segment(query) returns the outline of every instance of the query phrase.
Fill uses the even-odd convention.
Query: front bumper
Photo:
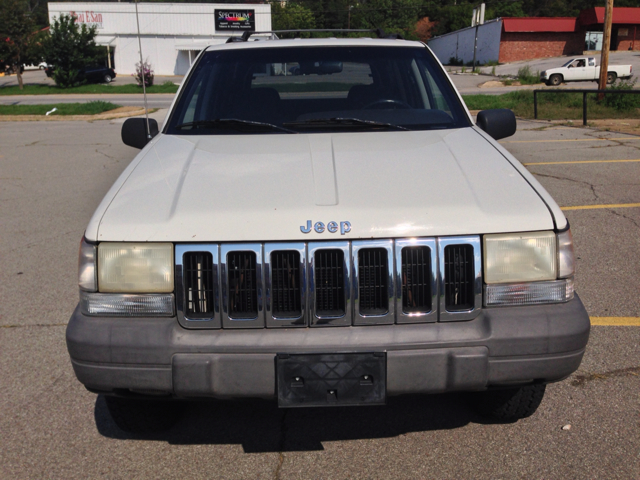
[[[86,387],[94,391],[123,394],[157,393],[183,398],[207,397],[216,398],[253,397],[276,398],[275,358],[278,353],[332,353],[387,352],[387,395],[486,389],[492,386],[561,381],[578,368],[588,341],[590,324],[586,310],[577,295],[574,300],[563,304],[483,309],[478,317],[471,321],[371,326],[280,329],[206,330],[188,330],[181,327],[176,318],[121,318],[84,316],[77,307],[67,326],[67,344],[75,374]]]

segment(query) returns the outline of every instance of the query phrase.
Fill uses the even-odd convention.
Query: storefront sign
[[[85,24],[89,27],[95,27],[99,30],[103,28],[103,19],[101,13],[96,13],[92,11],[88,11],[80,12],[71,11],[69,15],[75,18],[76,23]]]
[[[255,31],[255,10],[221,10],[215,9],[215,30],[232,31]]]

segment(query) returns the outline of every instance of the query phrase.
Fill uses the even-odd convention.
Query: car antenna
[[[141,77],[143,89],[144,104],[145,112],[146,123],[147,141],[151,140],[151,136],[149,123],[148,108],[146,89],[146,83],[144,67],[141,43],[140,30],[138,10],[138,0],[135,0],[135,5],[137,28],[137,33],[139,46],[140,62]]]

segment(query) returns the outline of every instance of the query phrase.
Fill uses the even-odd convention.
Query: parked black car
[[[116,73],[112,68],[94,65],[85,67],[80,70],[80,79],[90,83],[109,83],[116,77]],[[47,77],[52,77],[55,67],[50,65],[44,69]]]

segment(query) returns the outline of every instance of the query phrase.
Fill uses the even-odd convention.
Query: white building
[[[269,4],[196,4],[174,3],[139,3],[138,8],[143,59],[149,62],[156,75],[184,75],[198,54],[206,45],[224,43],[231,35],[241,35],[245,31],[271,31],[271,9]],[[119,75],[135,73],[135,65],[140,59],[135,8],[135,3],[100,2],[96,3],[48,3],[50,23],[62,14],[73,15],[77,22],[97,27],[96,43],[108,49],[112,66]]]

